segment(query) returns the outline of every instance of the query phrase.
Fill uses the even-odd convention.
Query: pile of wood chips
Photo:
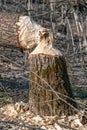
[[[5,129],[3,130],[8,130],[6,129],[12,130],[16,130],[14,129],[21,130],[87,130],[87,123],[82,124],[82,117],[84,114],[84,112],[82,111],[78,113],[80,114],[73,115],[68,117],[64,116],[59,117],[58,115],[56,116],[45,116],[41,117],[40,115],[36,115],[32,112],[29,109],[29,105],[21,101],[22,102],[18,102],[14,104],[9,104],[0,108],[0,129],[3,128]]]

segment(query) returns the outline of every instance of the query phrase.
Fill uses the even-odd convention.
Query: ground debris
[[[21,130],[86,130],[87,128],[87,124],[83,125],[81,122],[82,119],[80,115],[79,117],[79,114],[73,115],[66,118],[65,116],[58,117],[57,115],[55,116],[43,116],[43,117],[39,115],[36,115],[33,113],[28,109],[25,110],[24,107],[25,105],[25,109],[28,105],[28,104],[21,101],[22,102],[18,102],[14,104],[10,104],[6,105],[1,108],[0,109],[0,128],[2,127],[6,130],[8,128],[10,130],[16,130],[14,129]]]

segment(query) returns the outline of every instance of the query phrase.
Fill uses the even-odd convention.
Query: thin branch
[[[32,129],[33,130],[38,130],[36,129],[42,130],[46,130],[39,127],[37,127],[27,124],[24,123],[22,124],[15,122],[11,121],[13,122],[9,121],[6,121],[0,120],[0,123],[7,124],[11,124],[17,126],[28,128]]]
[[[51,89],[47,91],[51,91],[55,93],[56,92],[56,94],[62,95],[62,96],[67,98],[71,100],[84,106],[85,106],[87,105],[80,102],[77,102],[77,101],[73,99],[68,96],[61,93],[57,92],[51,87],[53,86],[50,86],[47,82],[34,72],[33,71],[27,72],[29,71],[25,71],[24,73],[17,74],[15,75],[16,79],[18,77],[20,77],[28,81],[32,81],[31,82],[36,84],[37,85],[41,88],[45,90],[47,89],[45,88],[38,83],[32,80],[30,80],[30,79],[23,76],[22,75],[31,73],[31,72],[37,76],[39,78],[46,84],[48,84],[46,85],[52,88],[53,89]],[[10,57],[9,60],[10,61],[16,65],[18,66],[22,68],[20,69],[24,69],[24,67],[17,63],[17,65],[16,62],[12,62],[12,60],[10,60]],[[8,59],[7,56],[6,59]],[[5,56],[4,57],[5,59]]]

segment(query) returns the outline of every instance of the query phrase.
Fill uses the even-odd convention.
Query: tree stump
[[[61,54],[57,55],[53,54],[45,54],[47,53],[42,54],[38,52],[39,53],[34,52],[36,53],[31,53],[29,56],[29,93],[29,106],[30,110],[37,114],[48,116],[65,114],[68,115],[72,114],[73,110],[74,111],[73,107],[76,107],[76,103],[70,99],[71,98],[74,99],[68,76],[67,71],[66,63],[64,58]],[[67,97],[71,97],[69,98]]]

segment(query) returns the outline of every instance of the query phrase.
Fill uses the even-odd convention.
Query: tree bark
[[[1,43],[0,44],[3,43],[5,44],[5,42],[7,46],[7,44],[10,45],[8,44],[13,45],[17,45],[17,37],[16,24],[15,24],[17,20],[18,22],[18,18],[20,15],[16,13],[8,13],[4,12],[6,13],[0,13],[0,41]]]
[[[76,103],[69,99],[68,97],[74,99],[72,91],[69,80],[67,72],[67,69],[64,57],[60,55],[55,55],[37,54],[30,54],[29,57],[29,104],[30,110],[34,112],[36,114],[44,115],[48,116],[64,114],[68,115],[72,114],[73,110],[74,110],[73,107],[76,107]]]

